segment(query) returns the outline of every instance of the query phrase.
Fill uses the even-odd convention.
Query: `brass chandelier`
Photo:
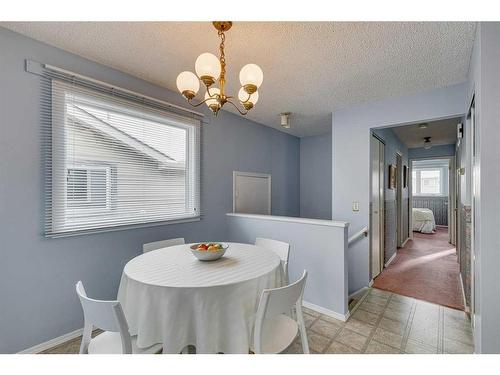
[[[219,58],[210,53],[202,53],[196,60],[195,67],[196,75],[190,71],[181,72],[178,76],[176,82],[178,89],[192,107],[196,107],[204,103],[211,109],[214,115],[217,115],[220,109],[227,103],[231,104],[237,109],[240,114],[245,115],[252,109],[259,99],[258,89],[263,81],[263,73],[260,67],[255,64],[247,64],[241,70],[239,76],[241,87],[239,91],[237,101],[243,108],[235,104],[235,97],[226,95],[225,90],[226,79],[225,74],[226,63],[224,50],[225,34],[232,26],[232,22],[228,21],[217,21],[212,23],[218,31],[218,35],[221,40],[219,48],[220,54]],[[192,102],[198,92],[200,87],[200,80],[204,85],[206,90],[203,101],[196,103]],[[217,82],[219,87],[212,87]]]

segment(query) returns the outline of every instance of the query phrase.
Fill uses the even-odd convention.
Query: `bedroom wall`
[[[201,241],[210,238],[226,239],[226,213],[232,210],[232,170],[272,173],[272,197],[273,215],[298,216],[300,212],[299,199],[299,139],[224,111],[216,119],[204,108],[210,123],[202,126],[202,190],[201,203],[204,214],[200,222],[168,225],[54,239],[43,237],[43,187],[40,132],[40,77],[24,71],[25,58],[58,66],[103,81],[180,105],[186,105],[180,95],[131,76],[4,29],[0,27],[0,47],[2,54],[0,61],[0,200],[0,353],[14,353],[83,327],[82,311],[74,290],[75,283],[81,279],[84,283],[91,297],[108,299],[115,299],[122,270],[127,261],[140,253],[143,243],[173,237],[185,237],[187,241]]]
[[[402,165],[408,167],[408,149],[391,128],[373,129],[373,132],[385,142],[385,175],[384,179],[385,195],[385,237],[384,262],[387,263],[396,252],[397,248],[397,204],[396,199],[397,193],[397,189],[389,189],[389,175],[388,171],[390,165],[396,165],[396,153],[402,154]],[[409,202],[408,187],[402,189],[403,218],[408,217],[408,206]],[[403,228],[403,242],[408,238],[408,220],[405,220],[406,228]],[[402,173],[402,171],[397,171],[397,173]]]

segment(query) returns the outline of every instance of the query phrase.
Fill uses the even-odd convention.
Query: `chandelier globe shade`
[[[194,98],[198,92],[200,87],[200,82],[197,76],[192,72],[188,71],[184,71],[179,74],[177,78],[176,83],[177,87],[181,94],[182,94],[186,97]]]
[[[246,110],[248,110],[252,109],[259,99],[259,95],[258,91],[256,91],[252,94],[248,94],[244,87],[241,87],[238,94],[238,98],[239,100]]]
[[[204,97],[206,105],[216,114],[221,107],[221,104],[219,100],[220,94],[220,89],[215,87],[205,93],[205,97]]]
[[[244,66],[241,70],[239,76],[240,82],[241,84],[250,95],[257,90],[261,85],[263,81],[263,74],[262,69],[257,65],[252,63]]]
[[[197,76],[208,86],[211,86],[206,83],[212,81],[212,83],[219,79],[221,72],[221,65],[219,59],[214,55],[210,53],[206,52],[198,56],[195,63],[195,68]]]

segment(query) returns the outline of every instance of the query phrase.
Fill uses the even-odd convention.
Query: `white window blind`
[[[46,134],[46,146],[50,148],[46,162],[46,208],[45,233],[50,236],[109,229],[132,225],[140,225],[199,218],[200,214],[200,120],[171,112],[101,91],[51,78],[51,129]]]

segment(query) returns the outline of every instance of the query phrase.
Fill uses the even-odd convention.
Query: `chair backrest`
[[[284,314],[288,315],[293,308],[297,309],[298,315],[302,320],[301,308],[302,304],[302,299],[307,277],[307,271],[304,270],[302,277],[293,283],[280,288],[270,289],[265,289],[262,293],[256,315],[256,319],[254,337],[254,348],[256,349],[256,353],[260,353],[261,337],[262,328],[265,320],[273,317],[279,314]]]
[[[280,257],[284,273],[286,283],[288,284],[288,264],[290,245],[284,242],[271,239],[263,238],[256,238],[255,245],[265,248],[274,252]]]
[[[170,239],[159,241],[143,244],[143,253],[144,253],[166,247],[180,245],[185,244],[185,242],[184,238],[172,238],[174,239]]]
[[[116,301],[107,301],[91,299],[87,295],[81,281],[76,284],[76,291],[81,303],[83,309],[85,322],[84,333],[82,339],[81,351],[86,353],[90,342],[92,330],[96,327],[105,331],[116,332],[120,333],[122,340],[122,348],[124,353],[132,353],[131,339],[127,322],[122,308],[120,302]]]

